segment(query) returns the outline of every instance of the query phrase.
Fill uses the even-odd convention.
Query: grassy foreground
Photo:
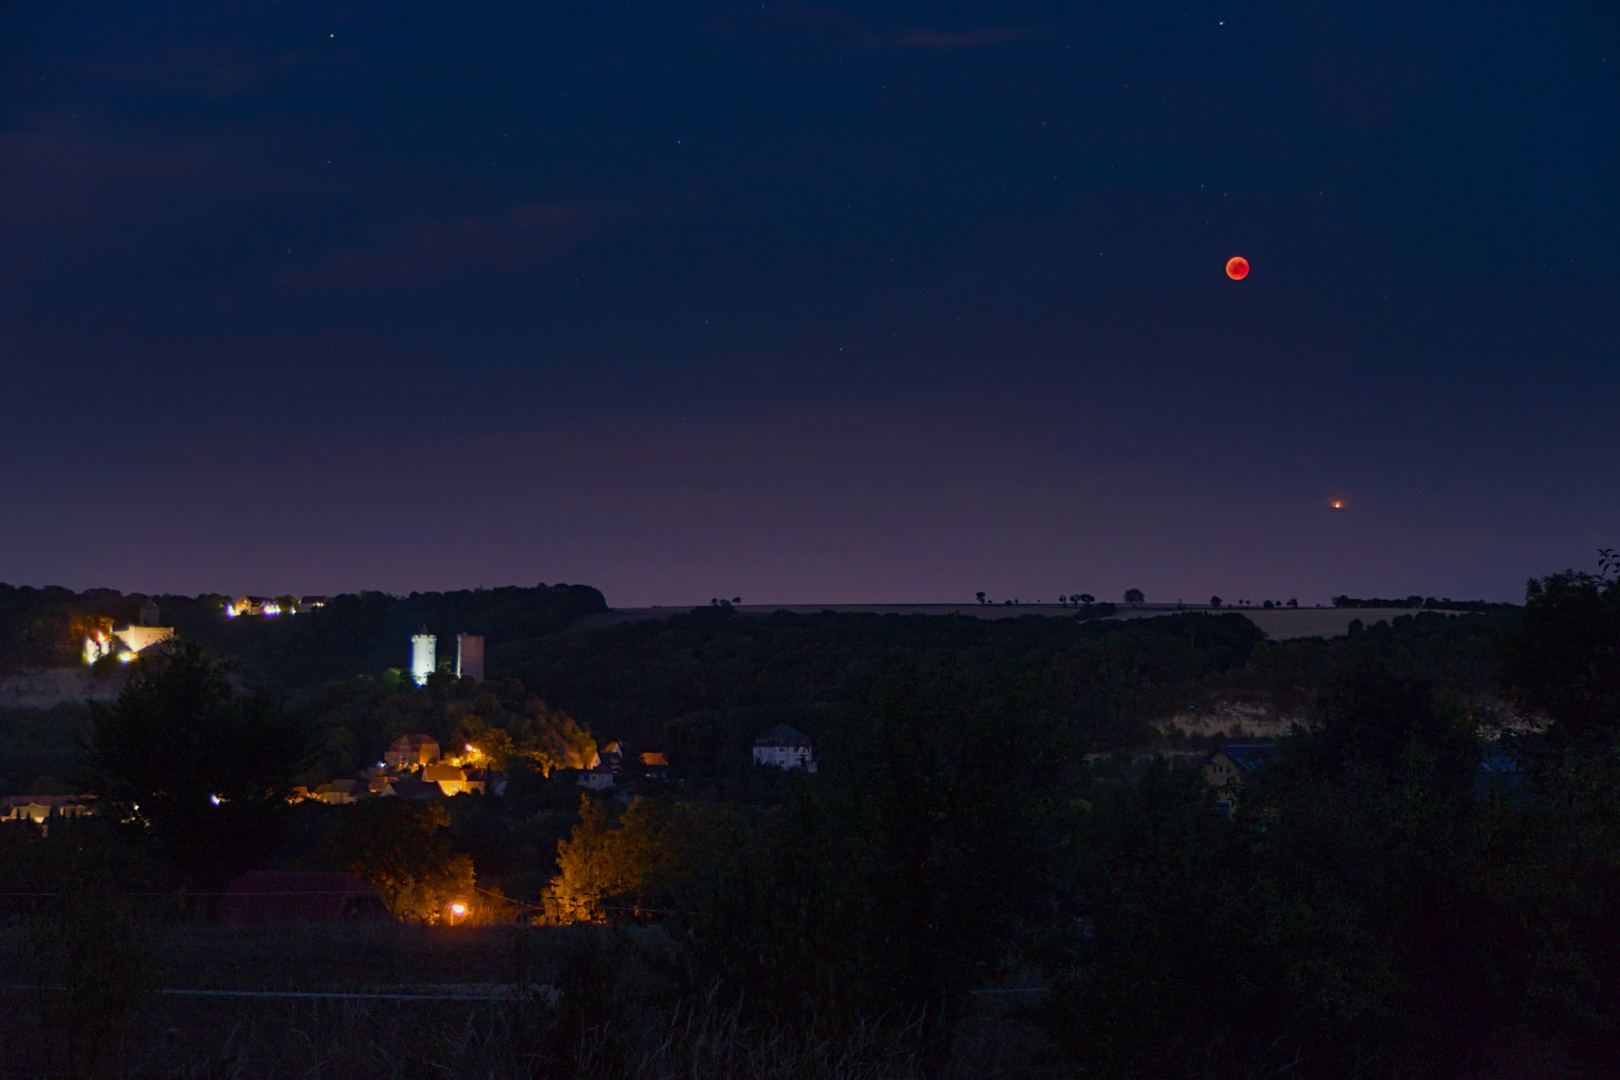
[[[348,1080],[462,1077],[505,1078],[873,1078],[1030,1076],[1030,1033],[1021,1023],[987,1014],[947,1037],[919,1037],[920,1025],[865,1023],[827,1031],[812,1017],[745,1023],[745,1010],[709,991],[682,989],[669,941],[657,927],[425,928],[376,923],[236,930],[216,925],[140,926],[128,942],[140,957],[123,967],[92,956],[93,970],[73,971],[71,957],[42,964],[42,923],[23,919],[0,932],[0,980],[11,987],[51,984],[59,990],[13,989],[0,996],[0,1080],[16,1077],[201,1078],[337,1078]],[[172,989],[422,995],[417,1001],[383,997],[224,997],[163,993]]]

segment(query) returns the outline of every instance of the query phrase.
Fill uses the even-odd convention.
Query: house
[[[580,770],[578,784],[593,790],[602,790],[614,786],[616,780],[615,769],[608,763],[599,760],[591,769]]]
[[[172,639],[174,632],[174,628],[144,625],[139,626],[132,625],[113,631],[113,636],[123,648],[119,650],[121,656],[128,654],[138,654],[153,646]]]
[[[92,813],[94,796],[83,796],[23,795],[6,797],[0,805],[0,821],[31,820],[36,823],[42,823],[52,817],[80,817]]]
[[[580,771],[577,783],[593,790],[601,790],[614,786],[624,774],[624,755],[619,743],[610,742],[596,752],[589,766]]]
[[[753,759],[756,764],[769,765],[785,769],[801,769],[814,774],[817,768],[811,743],[806,735],[784,724],[779,724],[760,735],[753,741]]]
[[[143,624],[133,625],[110,631],[95,630],[85,638],[82,654],[85,664],[92,664],[103,657],[113,655],[123,662],[128,662],[147,649],[173,639],[174,628]],[[155,606],[149,610],[155,612]]]
[[[219,916],[226,925],[239,926],[294,922],[324,922],[386,918],[389,912],[376,892],[353,875],[344,873],[252,871],[231,882],[219,903]]]
[[[449,796],[470,792],[483,792],[484,784],[482,778],[475,780],[469,778],[468,771],[460,767],[446,763],[424,765],[419,778],[424,782],[437,784],[444,795]]]
[[[661,752],[644,752],[639,755],[641,774],[648,779],[667,779],[669,772],[669,765],[666,755]]]
[[[313,796],[331,805],[342,805],[351,803],[371,795],[370,785],[367,781],[352,779],[332,781],[318,788]]]
[[[491,793],[497,796],[505,795],[506,781],[502,775],[488,768],[463,766],[463,770],[466,776],[466,787],[468,791],[476,793]]]
[[[1227,815],[1231,815],[1237,793],[1245,781],[1245,777],[1275,760],[1278,754],[1278,747],[1273,743],[1249,743],[1245,744],[1229,744],[1217,750],[1202,760],[1201,765],[1205,779],[1217,792],[1217,804]]]
[[[440,747],[433,738],[425,734],[407,734],[396,739],[384,756],[384,764],[397,768],[413,768],[438,762],[440,755]]]

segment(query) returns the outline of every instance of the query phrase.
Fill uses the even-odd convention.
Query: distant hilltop
[[[1443,614],[1512,609],[1514,605],[1474,602],[1444,608],[1393,602],[1377,606],[1304,607],[1159,603],[1070,605],[1010,602],[954,604],[745,604],[618,608],[582,616],[568,628],[572,631],[590,630],[617,624],[662,619],[719,605],[740,616],[763,617],[780,612],[806,616],[821,613],[908,616],[955,616],[999,620],[1036,616],[1056,618],[1139,619],[1188,612],[1244,615],[1272,640],[1315,637],[1334,637],[1346,635],[1353,621],[1368,625],[1414,614],[1414,610],[1430,610]]]
[[[0,676],[22,676],[84,665],[86,638],[101,628],[143,626],[142,609],[160,608],[165,629],[198,642],[213,655],[232,658],[245,681],[291,688],[409,667],[412,636],[425,631],[452,641],[459,635],[480,635],[497,642],[539,637],[562,630],[584,615],[608,611],[602,592],[588,585],[533,585],[401,595],[369,592],[297,599],[208,594],[199,596],[127,594],[106,588],[78,592],[58,587],[35,588],[0,585]],[[27,696],[49,697],[43,686]]]
[[[520,643],[568,630],[578,631],[708,609],[751,618],[775,613],[958,617],[997,620],[1036,617],[1073,620],[1124,620],[1192,612],[1241,614],[1272,639],[1341,636],[1359,619],[1366,626],[1422,611],[1505,611],[1514,605],[1417,597],[1394,600],[1335,597],[1333,607],[1300,607],[1295,601],[1183,603],[1149,603],[1134,589],[1118,604],[1076,594],[1054,603],[993,602],[983,596],[970,603],[744,604],[736,597],[693,606],[609,608],[601,592],[589,585],[535,585],[399,595],[376,592],[298,597],[212,594],[197,596],[126,594],[116,591],[0,586],[0,696],[10,693],[12,705],[90,698],[116,693],[118,664],[173,634],[197,641],[213,655],[231,658],[242,682],[290,689],[393,671],[423,680],[434,669],[473,671],[482,667],[463,656],[472,643],[488,642],[496,657]],[[444,664],[423,642],[446,644]],[[90,669],[69,679],[66,668]]]

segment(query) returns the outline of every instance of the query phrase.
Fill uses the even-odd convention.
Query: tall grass
[[[129,904],[111,893],[106,875],[98,875],[49,904],[34,909],[24,923],[26,950],[24,966],[36,994],[38,1036],[43,1066],[72,1075],[95,1069],[116,1043],[128,1036],[130,1024],[143,1005],[156,974],[150,928],[139,919]]]
[[[474,983],[505,988],[510,998],[490,1001],[233,998],[151,996],[132,998],[112,1036],[71,1061],[48,1046],[38,1027],[49,1001],[34,994],[0,995],[0,1077],[72,1077],[76,1080],[421,1080],[462,1077],[489,1080],[906,1080],[1031,1075],[1027,1033],[992,1020],[943,1042],[931,1026],[877,1017],[833,1030],[809,1015],[786,1022],[754,1023],[745,1004],[717,991],[677,998],[648,953],[668,944],[656,931],[598,928],[412,932],[391,925],[239,931],[221,927],[174,927],[162,945],[162,984],[263,989],[430,988]]]

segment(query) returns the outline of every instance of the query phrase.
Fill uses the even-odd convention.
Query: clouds
[[[277,276],[276,284],[295,288],[355,291],[381,291],[418,286],[455,277],[484,267],[511,272],[570,247],[588,230],[593,216],[584,207],[536,204],[518,207],[500,219],[470,218],[451,223],[420,221],[380,230],[378,244],[330,253],[312,267],[285,271]]]
[[[117,224],[117,219],[169,211],[196,212],[199,200],[236,200],[291,190],[302,184],[292,173],[258,159],[263,142],[238,130],[216,129],[204,135],[129,138],[98,131],[64,110],[38,115],[0,135],[0,231],[35,232]]]

